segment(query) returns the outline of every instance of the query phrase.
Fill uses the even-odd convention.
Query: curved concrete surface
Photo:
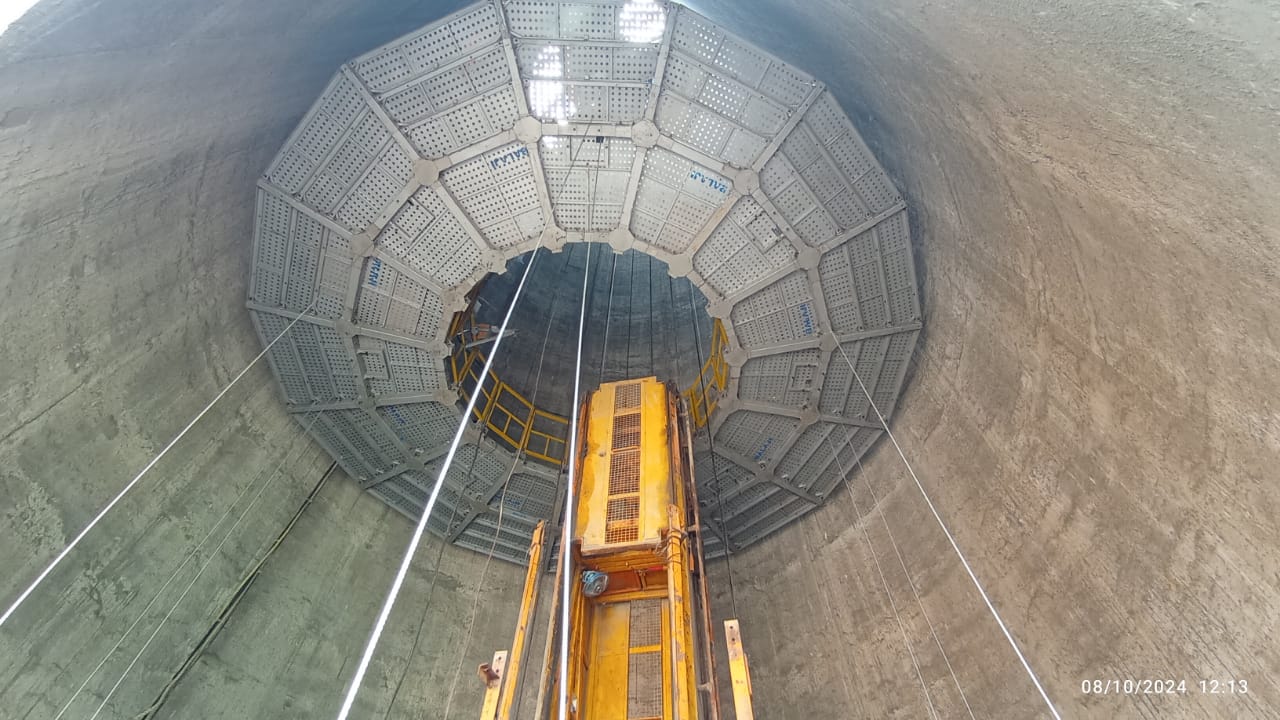
[[[1064,717],[1271,717],[1280,712],[1280,652],[1273,640],[1280,601],[1280,372],[1280,172],[1280,45],[1275,11],[1245,0],[1031,4],[995,0],[804,3],[707,1],[693,7],[827,81],[913,205],[928,332],[894,425],[904,451]],[[340,62],[462,4],[392,3],[48,1],[0,38],[0,540],[0,597],[8,599],[258,348],[243,307],[253,181]],[[890,445],[880,444],[848,492],[776,537],[798,553],[749,550],[732,558],[733,591],[754,667],[758,717],[928,717],[969,716],[906,579],[905,564],[975,717],[1046,717],[1047,710],[987,612]],[[266,372],[259,368],[172,454],[0,634],[0,705],[15,718],[50,718],[180,561],[244,488],[286,455],[286,472],[268,492],[99,717],[130,718],[150,704],[255,558],[267,547],[327,465],[317,449],[298,445]],[[321,717],[332,712],[409,529],[400,517],[335,477],[266,567],[227,627],[157,717]],[[421,602],[402,605],[362,697],[365,717],[439,717],[463,646],[456,717],[479,705],[469,668],[508,641],[519,570],[492,565],[474,636],[464,643],[482,557],[449,549],[409,678],[388,710],[421,616]],[[1083,695],[1082,680],[1187,679],[1186,695]],[[73,715],[87,717],[150,631],[143,630],[107,665]],[[1201,695],[1199,679],[1247,679],[1248,696]],[[413,594],[428,594],[435,547],[424,550]],[[723,564],[716,592],[722,616],[732,611]]]

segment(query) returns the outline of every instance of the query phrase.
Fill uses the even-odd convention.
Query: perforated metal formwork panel
[[[688,259],[705,294],[723,299],[732,342],[748,352],[732,388],[756,409],[715,420],[717,446],[747,467],[721,455],[712,474],[705,449],[698,452],[699,491],[730,503],[725,519],[734,547],[763,538],[833,491],[841,476],[825,445],[829,438],[851,464],[873,444],[880,430],[821,423],[805,426],[791,416],[810,410],[867,423],[874,418],[841,353],[824,353],[825,335],[847,336],[844,343],[881,412],[892,413],[918,337],[920,310],[907,216],[898,194],[835,101],[808,76],[687,9],[654,0],[507,0],[474,5],[359,57],[334,78],[270,165],[258,197],[250,292],[256,327],[266,344],[307,307],[320,319],[301,322],[268,353],[271,365],[301,422],[328,405],[312,432],[354,476],[382,479],[369,490],[409,517],[417,517],[434,473],[411,456],[440,451],[459,421],[457,409],[434,401],[446,378],[437,340],[446,321],[444,303],[498,251],[536,237],[552,223],[564,231],[606,232],[622,225],[650,246]],[[482,552],[493,529],[461,527],[482,506],[497,510],[491,494],[510,470],[509,454],[485,444],[475,472],[467,475],[465,447],[440,500],[458,527],[437,516],[430,527]],[[547,135],[535,147],[508,142],[523,106],[542,121],[631,124],[651,113],[665,139],[647,153],[640,178],[631,179],[636,149],[626,137]],[[513,476],[505,512],[524,521],[554,517],[561,480],[532,473]],[[761,168],[759,191],[723,208],[733,190],[718,161]],[[432,172],[419,158],[444,158],[440,186],[418,187]],[[522,561],[526,542],[501,542],[497,556]],[[372,256],[352,252],[353,237],[366,231],[374,240]],[[805,246],[818,250],[818,267],[807,273],[800,268]],[[720,538],[705,535],[712,556],[726,552]]]
[[[358,395],[357,387],[358,379],[356,367],[341,338],[334,329],[299,320],[268,352],[268,359],[284,391],[286,401],[293,406],[355,399]],[[287,329],[292,320],[266,312],[252,312],[263,343],[268,344]]]
[[[883,258],[884,275],[892,324],[897,325],[919,321],[921,316],[915,271],[912,255],[906,209],[877,224],[875,232]]]
[[[511,128],[519,115],[512,71],[502,44],[501,23],[492,3],[480,3],[353,60],[352,67],[399,129],[423,156],[433,158],[444,156]]]
[[[616,47],[586,44],[556,44],[538,41],[517,43],[516,52],[531,114],[542,121],[614,123],[636,122],[645,116],[650,96],[650,86],[658,59],[657,46],[633,47]]]
[[[531,472],[516,472],[506,484],[504,504],[507,514],[514,514],[527,519],[540,520],[552,520],[557,517],[558,508],[556,504],[559,497],[560,484],[555,476]],[[498,508],[498,497],[489,506],[496,512]]]
[[[731,297],[753,283],[762,280],[772,273],[794,265],[797,253],[763,207],[753,197],[745,196],[737,201],[727,217],[716,228],[694,256],[694,266],[708,284],[724,297]]]
[[[893,335],[890,339],[876,389],[872,394],[877,408],[887,417],[894,412],[920,331],[912,331]]]
[[[762,466],[769,463],[786,445],[798,428],[799,422],[796,418],[750,411],[737,411],[728,416],[716,434],[716,447],[723,447],[733,450],[755,463]]]
[[[755,483],[744,486],[735,493],[727,493],[721,498],[715,499],[714,504],[717,521],[722,521],[733,542],[734,530],[741,520],[768,508],[779,497],[785,497],[787,492],[773,483]]]
[[[694,460],[700,506],[716,508],[720,500],[727,495],[731,496],[757,481],[753,472],[718,454],[713,455],[709,450],[703,449],[696,452]]]
[[[396,213],[378,235],[375,246],[402,260],[408,265],[444,287],[454,287],[470,276],[480,267],[483,248],[478,245],[433,189],[421,187]]]
[[[488,442],[483,442],[479,445],[472,443],[463,443],[458,449],[454,463],[450,467],[447,477],[447,484],[457,489],[468,498],[485,503],[489,502],[492,494],[498,490],[511,470],[514,460],[510,453]],[[425,471],[428,475],[435,477],[443,463],[442,459],[428,463]]]
[[[413,177],[412,160],[396,143],[350,79],[339,73],[291,137],[267,172],[268,180],[322,215],[339,223],[351,232],[359,232],[375,220]]]
[[[516,0],[503,3],[508,23],[515,40],[515,52],[531,115],[545,121],[622,123],[643,119],[650,98],[650,85],[658,65],[658,44],[665,28],[669,5],[664,2],[553,2]]]
[[[434,402],[423,402],[379,407],[377,411],[392,430],[412,451],[427,452],[446,445],[452,438],[459,422],[457,409]]]
[[[747,348],[775,345],[816,336],[820,331],[813,299],[813,290],[804,271],[798,271],[787,276],[749,297],[735,306],[731,313],[731,319],[740,342]]]
[[[310,424],[312,432],[351,477],[362,482],[369,481],[394,467],[407,461],[396,445],[390,430],[386,425],[362,409],[328,410],[318,413],[307,413],[302,421]]]
[[[504,248],[538,236],[546,225],[537,191],[535,175],[542,168],[536,168],[528,148],[519,144],[510,144],[451,168],[441,175],[443,183],[489,244],[496,248]]]
[[[748,360],[743,366],[739,380],[738,394],[741,399],[768,404],[799,408],[807,407],[812,393],[818,389],[818,380],[821,370],[821,355],[817,349],[806,349]]]
[[[889,325],[887,298],[882,278],[882,257],[874,230],[869,230],[828,252],[822,258],[819,269],[825,301],[833,330],[838,333],[850,333]]]
[[[276,190],[259,188],[257,199],[257,223],[255,237],[253,281],[249,295],[250,301],[295,312],[303,312],[315,301],[311,314],[332,319],[341,316],[350,280],[352,262],[350,255],[348,238],[291,205]]]
[[[824,448],[828,455],[828,462],[823,472],[814,476],[811,491],[820,497],[825,497],[844,484],[846,477],[852,484],[859,476],[858,461],[883,433],[879,429],[844,426],[833,426],[829,438],[831,443]]]
[[[823,476],[833,456],[832,452],[834,447],[830,439],[837,426],[829,423],[817,423],[805,429],[782,456],[774,472],[779,482],[792,485],[801,490],[807,490],[813,487]]]
[[[634,144],[626,138],[547,136],[541,139],[541,155],[557,225],[564,230],[607,231],[619,226],[636,151]]]
[[[788,222],[805,242],[815,247],[825,247],[844,232],[858,227],[899,203],[901,197],[875,161],[830,93],[824,90],[761,173],[761,186]]]
[[[369,395],[375,399],[391,396],[427,395],[445,386],[447,382],[446,373],[441,360],[423,349],[389,341],[357,335],[355,339],[356,354],[360,361]]]
[[[829,366],[820,396],[819,408],[821,412],[853,418],[875,420],[875,414],[870,408],[867,397],[868,391],[880,410],[887,417],[892,412],[918,336],[918,331],[907,331],[902,333],[843,344],[844,354],[837,352]],[[850,369],[849,360],[858,376]],[[866,393],[861,386],[866,385]]]
[[[647,153],[640,180],[630,227],[636,238],[673,253],[682,253],[720,206],[727,202],[733,184],[729,179],[673,152],[655,147]]]
[[[489,510],[476,516],[466,527],[458,537],[457,544],[487,555],[491,550],[495,557],[518,563],[526,562],[531,538],[536,522],[505,512],[500,515],[494,510]]]
[[[436,480],[436,476],[428,476],[422,470],[408,470],[370,487],[369,491],[415,522],[419,520]],[[428,522],[428,529],[441,537],[451,534],[463,526],[470,512],[470,504],[463,500],[457,491],[446,484],[442,488],[432,515]]]
[[[816,85],[810,76],[727,33],[705,18],[682,8],[677,15],[662,91],[659,97],[656,121],[661,130],[696,149],[737,167],[749,167],[784,128],[788,119]]]
[[[421,282],[398,270],[377,256],[366,261],[356,302],[355,321],[361,325],[383,327],[401,333],[427,339],[434,338],[442,321],[443,305],[440,295]]]

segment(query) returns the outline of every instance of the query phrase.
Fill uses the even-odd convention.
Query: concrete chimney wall
[[[909,461],[1064,717],[1257,718],[1280,715],[1280,651],[1274,639],[1280,590],[1280,72],[1280,13],[1259,3],[1131,0],[1059,3],[826,0],[811,2],[701,0],[693,8],[820,78],[831,87],[911,205],[927,333],[893,425]],[[260,348],[244,309],[255,179],[341,62],[464,5],[432,2],[47,0],[0,38],[0,601],[6,603]],[[730,615],[728,567],[754,673],[757,718],[924,717],[968,717],[1029,718],[1048,714],[890,444],[882,441],[852,485],[812,515],[715,568],[717,613]],[[282,469],[98,717],[131,719],[150,704],[330,463],[285,414],[265,366],[249,373],[0,631],[0,718],[52,718],[192,548],[249,487],[214,536],[215,544],[278,463]],[[407,521],[336,473],[267,565],[227,627],[165,705],[158,718],[312,718],[333,714],[411,529]],[[489,566],[472,642],[463,646],[484,557],[449,547],[433,589],[436,542],[426,543],[358,705],[360,717],[441,718],[455,670],[462,668],[451,717],[472,716],[480,701],[473,667],[509,642],[523,572],[502,562]],[[65,716],[88,718],[208,554],[207,548],[178,577]],[[1186,695],[1083,695],[1083,680],[1186,679]],[[1199,680],[1248,680],[1246,696],[1201,695]],[[965,695],[962,699],[902,571],[904,563]]]

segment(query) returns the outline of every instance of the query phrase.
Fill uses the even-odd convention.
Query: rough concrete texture
[[[248,272],[254,182],[284,138],[341,62],[448,10],[419,3],[178,3],[65,1],[44,3],[0,38],[0,469],[0,593],[5,607],[55,553],[261,348],[242,305]],[[241,577],[287,521],[330,462],[283,413],[277,388],[264,367],[256,368],[150,473],[0,632],[0,718],[53,718],[139,613],[143,618],[63,717],[88,718],[208,558],[208,566],[97,718],[132,718],[154,698],[206,629]],[[411,529],[403,519],[335,476],[241,604],[235,620],[160,717],[318,717],[334,712]],[[474,595],[473,556],[450,552],[419,651],[457,647]],[[479,706],[472,672],[494,647],[487,634],[494,625],[505,638],[514,612],[511,566],[496,564],[488,577],[502,589],[482,605],[474,653],[467,654],[455,716]],[[411,601],[393,619],[360,707],[381,710],[390,701],[384,678],[405,665],[421,609]],[[442,717],[439,690],[457,659],[421,653],[392,717]],[[188,552],[212,532],[212,538],[144,614],[143,610]],[[284,468],[216,553],[211,553],[278,465]],[[417,593],[429,580],[421,563],[407,589]]]
[[[1138,0],[1057,3],[817,0],[809,3],[703,1],[693,7],[826,80],[910,201],[922,256],[927,336],[895,423],[906,454],[1064,717],[1274,717],[1280,714],[1280,653],[1274,640],[1280,596],[1280,408],[1280,310],[1280,157],[1277,11],[1261,2]],[[453,4],[396,2],[188,2],[50,0],[0,39],[0,477],[0,579],[6,599],[257,350],[243,307],[254,179],[340,62],[457,7]],[[758,717],[929,717],[968,717],[1023,718],[1048,714],[890,446],[882,443],[848,495],[733,560],[735,594],[754,668]],[[50,718],[168,574],[243,488],[276,461],[298,431],[282,415],[265,373],[257,372],[146,483],[0,635],[0,703],[6,717]],[[344,682],[340,646],[363,635],[408,528],[336,476],[214,648],[165,710],[172,717],[310,717],[335,704]],[[325,465],[309,446],[254,512],[253,533],[229,543],[103,716],[129,717],[152,699],[243,570],[286,520]],[[450,633],[425,639],[413,675],[390,717],[442,716],[444,686],[480,559],[448,551],[430,626]],[[496,565],[463,673],[505,636],[514,607],[515,570]],[[402,609],[367,688],[372,717],[384,709],[419,616]],[[1186,695],[1084,696],[1081,680],[1186,679]],[[887,522],[958,682],[953,681],[884,530]],[[1198,680],[1247,679],[1248,696],[1202,696]],[[117,658],[88,689],[99,698],[122,668]],[[722,617],[731,612],[723,568],[716,592]]]
[[[1242,2],[822,2],[797,13],[791,3],[697,2],[697,9],[801,64],[829,83],[911,203],[922,259],[927,337],[896,419],[896,433],[920,478],[1065,718],[1255,718],[1280,716],[1280,646],[1274,641],[1280,605],[1280,206],[1280,13],[1273,4]],[[889,542],[879,511],[886,519],[976,717],[1038,718],[1048,713],[889,444],[882,443],[865,469],[880,506],[857,475],[853,506],[845,496],[732,561],[743,631],[754,662],[758,717],[792,717],[835,707],[854,717],[929,717],[927,702],[863,534],[865,528],[939,717],[969,716]],[[1085,696],[1082,680],[1186,679],[1186,695]],[[1199,679],[1247,679],[1248,696],[1201,695]],[[722,580],[719,610],[730,612]]]
[[[313,506],[264,574],[248,602],[210,652],[173,697],[164,718],[318,718],[334,716],[412,529],[395,511],[363,493],[347,477],[334,477],[318,504]],[[475,717],[482,699],[475,667],[490,660],[494,650],[509,647],[524,576],[523,569],[495,559],[485,572],[483,556],[446,544],[441,555],[439,538],[428,538],[417,557],[353,711],[352,718],[414,718]],[[483,578],[483,593],[475,590]]]

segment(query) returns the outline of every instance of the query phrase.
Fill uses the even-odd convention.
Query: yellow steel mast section
[[[578,502],[568,568],[561,563],[556,573],[571,573],[570,627],[558,628],[558,597],[553,600],[538,702],[533,712],[520,715],[540,720],[558,717],[558,669],[551,645],[560,632],[569,632],[568,717],[578,720],[719,720],[719,699],[714,668],[711,624],[692,462],[691,425],[697,420],[681,413],[681,394],[653,377],[601,385],[582,406]],[[520,692],[518,674],[524,654],[539,571],[531,566],[511,658],[494,656],[497,673],[488,672],[488,694],[495,692],[503,660],[508,674],[501,678],[501,703],[488,696],[481,720],[515,720],[512,698]],[[734,621],[728,640],[734,692],[740,718],[750,718],[749,692],[739,688],[747,668]],[[537,539],[531,555],[536,567],[540,546]]]

